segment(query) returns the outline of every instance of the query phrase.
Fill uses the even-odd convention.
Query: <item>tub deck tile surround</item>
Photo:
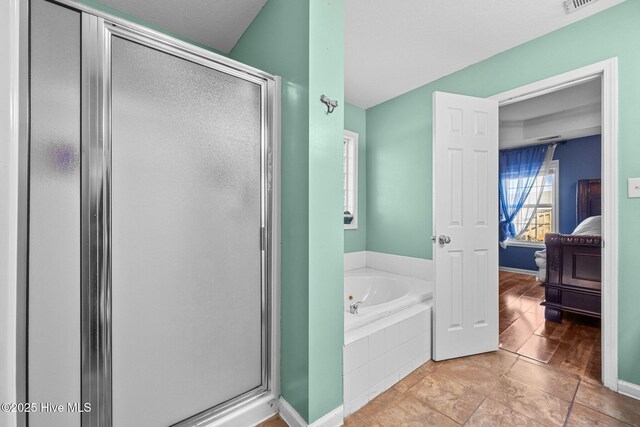
[[[371,401],[365,406],[345,419],[345,427],[404,426],[514,426],[621,426],[640,425],[640,401],[608,390],[595,381],[503,350],[444,362],[428,361],[400,382]],[[449,369],[453,366],[466,366],[470,372],[483,372],[480,377],[486,379],[486,386],[480,386],[479,390],[491,390],[486,396],[477,391],[479,383],[467,383],[459,373]],[[264,427],[283,427],[287,425],[277,416],[260,425]],[[557,386],[554,390],[552,378]]]
[[[368,251],[360,251],[362,252],[344,253],[344,270],[346,271],[364,268],[369,268],[424,280],[433,280],[435,274],[432,260]]]
[[[344,413],[347,417],[398,383],[431,358],[431,296],[432,283],[409,276],[401,276],[396,273],[371,269],[360,269],[345,273],[345,301],[354,297],[367,301],[365,291],[367,285],[374,296],[379,295],[372,291],[380,290],[379,299],[374,298],[359,314],[352,314],[345,310],[345,334],[343,356],[343,391]],[[389,293],[385,286],[396,286],[403,285],[405,289],[404,293]],[[409,388],[409,377],[400,387]]]
[[[387,317],[378,330],[353,340],[349,338],[351,334],[347,335],[343,356],[344,404],[345,415],[349,415],[361,408],[387,390],[394,388],[403,393],[411,386],[412,378],[418,380],[412,372],[426,363],[431,357],[431,310],[430,303],[424,302]],[[403,318],[394,321],[394,316],[406,316]]]

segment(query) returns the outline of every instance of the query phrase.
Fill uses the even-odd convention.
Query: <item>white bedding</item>
[[[579,224],[571,234],[574,235],[601,235],[601,216],[600,215],[587,218]],[[534,253],[536,265],[539,267],[538,277],[538,281],[544,282],[546,278],[546,249]]]

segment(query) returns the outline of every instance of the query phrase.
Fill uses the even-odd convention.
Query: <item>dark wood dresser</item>
[[[545,308],[545,319],[553,321],[562,322],[562,311],[568,311],[596,317],[601,317],[601,235],[568,235],[547,233],[545,237],[547,263],[546,282],[542,285],[545,289],[545,300],[541,303]],[[601,179],[585,179],[577,182],[576,207],[576,213],[577,225],[590,216],[601,215]]]
[[[547,252],[547,279],[543,285],[545,289],[545,299],[542,303],[545,308],[545,319],[561,323],[563,310],[596,317],[600,317],[601,313],[601,236],[580,236],[556,234],[546,234],[545,241]]]

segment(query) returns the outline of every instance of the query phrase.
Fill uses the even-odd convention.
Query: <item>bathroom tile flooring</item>
[[[502,350],[494,352],[441,362],[429,361],[345,420],[346,427],[425,426],[616,426],[640,425],[640,401],[609,391],[594,380]],[[263,427],[283,427],[287,425],[277,416],[262,423]]]
[[[544,320],[544,308],[539,304],[544,298],[544,290],[534,276],[500,271],[499,278],[499,327],[501,348],[557,367],[583,377],[600,380],[601,376],[601,343],[600,320],[590,317],[565,313],[562,324]]]

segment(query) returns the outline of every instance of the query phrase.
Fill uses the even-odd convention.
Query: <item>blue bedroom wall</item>
[[[505,249],[499,246],[499,263],[500,267],[506,267],[533,271],[538,270],[538,268],[535,263],[534,256],[534,252],[542,249],[537,248],[514,246],[509,246]]]
[[[559,181],[559,223],[560,233],[569,234],[577,227],[576,216],[576,202],[577,180],[601,178],[601,135],[595,135],[587,137],[570,140],[565,144],[558,145],[554,154],[554,159],[558,160],[560,172]]]
[[[577,225],[576,216],[576,197],[577,181],[583,179],[601,178],[601,135],[595,135],[586,137],[569,140],[564,144],[559,144],[554,154],[554,160],[559,160],[559,232],[565,234],[571,234]],[[534,258],[534,252],[541,249],[535,248],[510,246],[505,249],[499,248],[499,265],[502,267],[515,268],[527,270],[537,270]]]

